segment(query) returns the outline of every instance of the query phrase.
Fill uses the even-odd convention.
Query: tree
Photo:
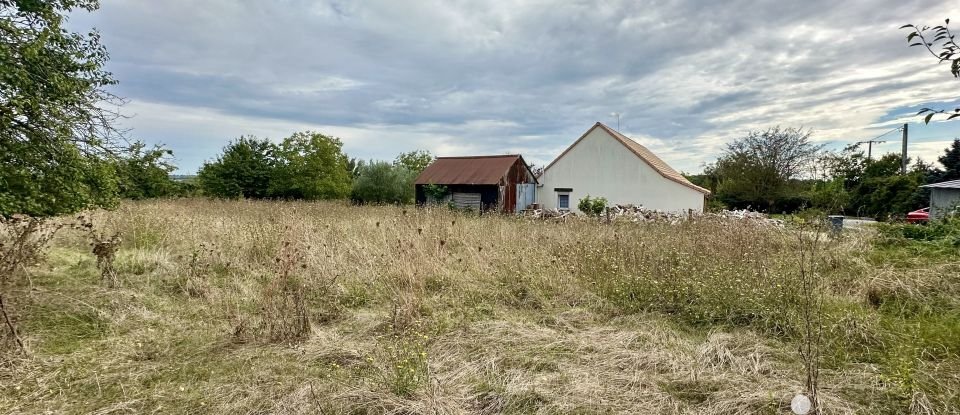
[[[706,168],[705,174],[717,178],[717,197],[727,205],[735,207],[752,207],[758,209],[785,209],[792,210],[802,203],[792,200],[798,192],[800,176],[806,172],[816,159],[823,146],[812,143],[810,139],[811,132],[799,129],[774,127],[763,131],[753,131],[729,144],[724,153],[715,164]]]
[[[362,203],[412,203],[414,196],[413,180],[416,174],[403,166],[392,165],[386,162],[379,161],[364,164],[360,169],[360,174],[354,182],[352,194],[353,199]]]
[[[120,114],[109,109],[123,102],[104,88],[116,83],[111,74],[102,69],[109,56],[96,31],[85,34],[71,33],[62,26],[66,16],[75,9],[94,10],[99,6],[97,0],[0,0],[0,166],[0,215],[19,213],[42,216],[60,215],[93,206],[112,206],[117,200],[116,177],[112,174],[109,160],[124,148],[122,133],[113,126]]]
[[[831,154],[827,163],[833,181],[828,185],[815,185],[811,193],[818,206],[830,210],[841,210],[861,216],[870,216],[881,219],[897,216],[924,206],[928,198],[927,190],[919,187],[940,173],[921,162],[916,163],[907,175],[900,174],[901,155],[894,153],[888,153],[876,160],[867,160],[863,153],[849,146],[844,152]],[[839,194],[833,183],[841,183],[846,195]],[[847,203],[837,206],[837,201]],[[842,207],[842,209],[833,209],[833,207]]]
[[[118,177],[119,193],[122,198],[131,199],[143,199],[169,196],[175,193],[178,187],[168,175],[176,169],[170,162],[168,158],[173,152],[160,146],[155,146],[147,151],[145,144],[137,141],[130,149],[127,155],[117,161],[116,166]]]
[[[430,152],[425,150],[416,150],[410,152],[402,153],[397,156],[394,162],[394,166],[401,166],[417,175],[433,162],[434,158]]]
[[[276,169],[269,186],[271,195],[275,197],[312,200],[345,198],[350,195],[352,179],[347,169],[348,159],[342,150],[342,143],[340,139],[313,132],[296,132],[290,137],[286,138],[276,150]]]
[[[359,176],[361,168],[364,166],[364,161],[361,159],[353,158],[349,158],[347,162],[347,170],[351,177],[351,178],[355,179]]]
[[[960,47],[955,40],[955,36],[949,29],[949,19],[945,19],[945,23],[934,27],[924,26],[919,27],[912,24],[903,25],[900,29],[909,29],[910,33],[906,36],[909,47],[922,46],[941,63],[950,62],[950,71],[954,78],[960,78]],[[926,114],[923,121],[928,124],[936,114],[945,114],[948,120],[960,117],[960,108],[956,108],[951,111],[944,109],[922,108],[917,115]],[[934,49],[939,48],[939,52]]]
[[[944,154],[937,159],[944,167],[942,174],[937,179],[941,181],[953,180],[960,179],[960,138],[955,138],[950,147],[944,150]]]
[[[216,197],[235,198],[241,197],[248,198],[263,198],[268,197],[275,164],[273,157],[277,147],[267,140],[261,140],[251,136],[242,136],[228,144],[224,149],[222,155],[212,162],[204,163],[198,174],[198,180],[201,188],[205,194]]]
[[[827,181],[819,181],[813,184],[810,193],[810,200],[811,206],[830,214],[834,214],[843,213],[844,209],[850,204],[850,194],[844,186],[844,181],[840,178]]]

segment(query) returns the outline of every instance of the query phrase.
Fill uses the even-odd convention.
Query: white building
[[[960,180],[954,180],[922,186],[931,189],[929,211],[931,220],[937,220],[957,213],[958,207],[960,207]]]
[[[693,184],[642,145],[598,122],[548,165],[539,179],[537,194],[538,203],[544,208],[576,211],[579,200],[586,196],[607,198],[608,205],[631,204],[649,209],[672,212],[702,211],[709,191]]]

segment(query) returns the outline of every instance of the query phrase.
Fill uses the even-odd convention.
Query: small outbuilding
[[[930,189],[930,220],[940,219],[950,214],[960,206],[960,179],[921,186]]]
[[[498,155],[490,156],[439,157],[415,178],[416,198],[417,204],[436,203],[451,203],[460,208],[471,208],[483,211],[496,210],[505,213],[510,213],[522,211],[535,201],[535,196],[537,179],[520,155]]]

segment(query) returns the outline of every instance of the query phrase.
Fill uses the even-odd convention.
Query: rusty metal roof
[[[422,172],[415,180],[415,184],[438,184],[442,185],[461,184],[488,185],[499,184],[501,180],[518,159],[522,160],[521,155],[512,155],[482,156],[451,157],[439,157]]]

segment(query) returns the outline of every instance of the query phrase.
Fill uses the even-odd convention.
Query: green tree
[[[938,158],[938,160],[944,167],[942,174],[936,179],[940,181],[953,180],[960,179],[960,138],[953,140],[950,147],[945,149],[943,155]]]
[[[118,199],[118,181],[113,164],[106,159],[86,156],[74,145],[65,141],[59,142],[59,150],[50,154],[34,151],[29,142],[9,141],[0,141],[0,215],[23,214],[41,217],[55,216],[78,211],[93,206],[110,208],[116,206]]]
[[[763,131],[753,131],[729,144],[724,153],[715,164],[706,168],[705,175],[716,178],[717,198],[727,205],[740,208],[751,207],[755,209],[793,210],[804,202],[796,200],[805,188],[800,177],[810,168],[822,149],[821,145],[814,144],[810,139],[811,132],[799,129],[774,127]]]
[[[173,152],[161,146],[155,146],[147,150],[143,142],[136,142],[123,158],[119,159],[116,164],[117,168],[120,196],[129,199],[141,199],[163,197],[173,195],[178,189],[177,185],[168,175],[176,168],[168,161]]]
[[[210,196],[230,198],[268,198],[271,185],[271,179],[275,172],[274,154],[276,150],[276,146],[267,140],[262,140],[252,136],[242,136],[229,144],[223,149],[223,154],[214,161],[205,163],[201,168],[198,174],[198,180],[200,187],[204,193]]]
[[[412,203],[414,196],[414,188],[412,182],[415,177],[415,173],[402,166],[398,166],[382,161],[365,163],[360,169],[360,174],[354,182],[352,194],[353,199],[362,203]]]
[[[99,6],[96,0],[0,0],[0,166],[0,215],[19,213],[47,216],[69,213],[92,206],[111,206],[117,202],[116,178],[108,160],[123,150],[121,135],[113,125],[119,114],[112,111],[122,101],[105,90],[116,81],[103,68],[109,57],[96,30],[86,34],[73,33],[62,27],[67,15],[76,9],[95,10]]]
[[[402,153],[397,156],[394,162],[394,166],[401,166],[412,172],[416,175],[418,175],[428,166],[434,161],[434,157],[429,151],[423,150],[417,150],[409,152]]]
[[[812,207],[819,209],[830,214],[838,214],[843,212],[851,203],[850,194],[844,186],[844,182],[841,177],[826,181],[819,181],[814,183],[810,192],[810,202]]]
[[[346,198],[350,195],[352,178],[348,172],[348,159],[342,150],[342,143],[340,139],[308,131],[296,133],[285,139],[276,152],[277,165],[270,184],[270,194],[276,197],[313,200]]]
[[[365,162],[361,159],[353,158],[349,158],[347,162],[347,170],[351,177],[351,178],[356,179],[360,173],[361,167],[363,167]]]
[[[842,183],[847,195],[843,211],[860,216],[869,216],[881,219],[899,216],[926,205],[928,194],[920,186],[926,183],[931,172],[926,164],[919,162],[906,175],[900,174],[901,155],[894,153],[888,153],[875,160],[867,160],[863,153],[847,147],[843,152],[831,155],[828,165],[833,180]],[[824,189],[813,188],[814,200],[818,197],[817,191]]]

